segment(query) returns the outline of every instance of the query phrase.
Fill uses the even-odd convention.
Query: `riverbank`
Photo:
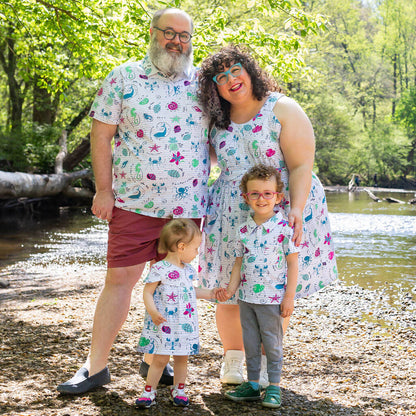
[[[113,347],[110,362],[112,382],[106,387],[79,397],[69,397],[56,394],[56,385],[72,376],[88,352],[93,311],[100,289],[104,273],[102,267],[62,266],[55,264],[44,268],[10,269],[10,287],[1,290],[1,333],[2,339],[0,361],[0,414],[10,415],[63,416],[90,415],[172,415],[180,413],[191,415],[394,415],[416,415],[416,305],[411,296],[402,295],[400,309],[390,307],[388,297],[381,291],[370,291],[337,283],[306,300],[298,301],[285,341],[285,362],[282,380],[283,402],[281,409],[273,411],[264,409],[258,404],[237,404],[223,399],[224,388],[218,380],[222,351],[215,325],[215,310],[209,302],[199,301],[202,353],[190,359],[188,391],[191,401],[190,407],[183,410],[171,407],[166,388],[160,390],[157,406],[145,412],[136,410],[132,404],[144,385],[144,381],[138,374],[140,355],[134,351],[144,311],[141,299],[141,283],[133,293],[131,312]]]

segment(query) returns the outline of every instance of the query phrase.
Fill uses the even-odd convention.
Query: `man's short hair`
[[[191,25],[191,29],[193,32],[193,21],[189,14],[182,10],[177,8],[166,8],[157,11],[154,13],[151,24],[151,27],[157,26],[159,19],[167,12],[182,14],[187,17],[190,21]]]

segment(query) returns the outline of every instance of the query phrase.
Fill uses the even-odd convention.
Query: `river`
[[[326,192],[338,262],[340,279],[348,285],[358,285],[368,290],[381,289],[388,294],[393,305],[404,295],[410,296],[416,301],[416,205],[375,202],[364,192],[351,193],[341,192]],[[106,223],[92,216],[88,208],[61,208],[58,216],[51,215],[41,220],[35,221],[20,217],[1,219],[0,250],[0,277],[6,279],[17,269],[24,270],[38,266],[43,268],[49,264],[72,265],[83,268],[102,266],[105,270],[106,234],[107,227]],[[393,197],[407,202],[414,197],[412,193],[391,194],[378,192],[379,198]]]

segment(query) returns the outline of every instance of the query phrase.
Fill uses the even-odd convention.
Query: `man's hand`
[[[114,195],[112,191],[99,191],[94,195],[92,207],[92,213],[100,219],[110,221],[112,217],[112,213],[115,202]]]

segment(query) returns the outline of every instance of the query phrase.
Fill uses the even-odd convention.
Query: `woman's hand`
[[[297,248],[300,244],[302,240],[303,228],[302,212],[300,209],[296,208],[291,208],[291,209],[288,215],[289,226],[293,228],[293,236],[292,240],[294,243]]]

